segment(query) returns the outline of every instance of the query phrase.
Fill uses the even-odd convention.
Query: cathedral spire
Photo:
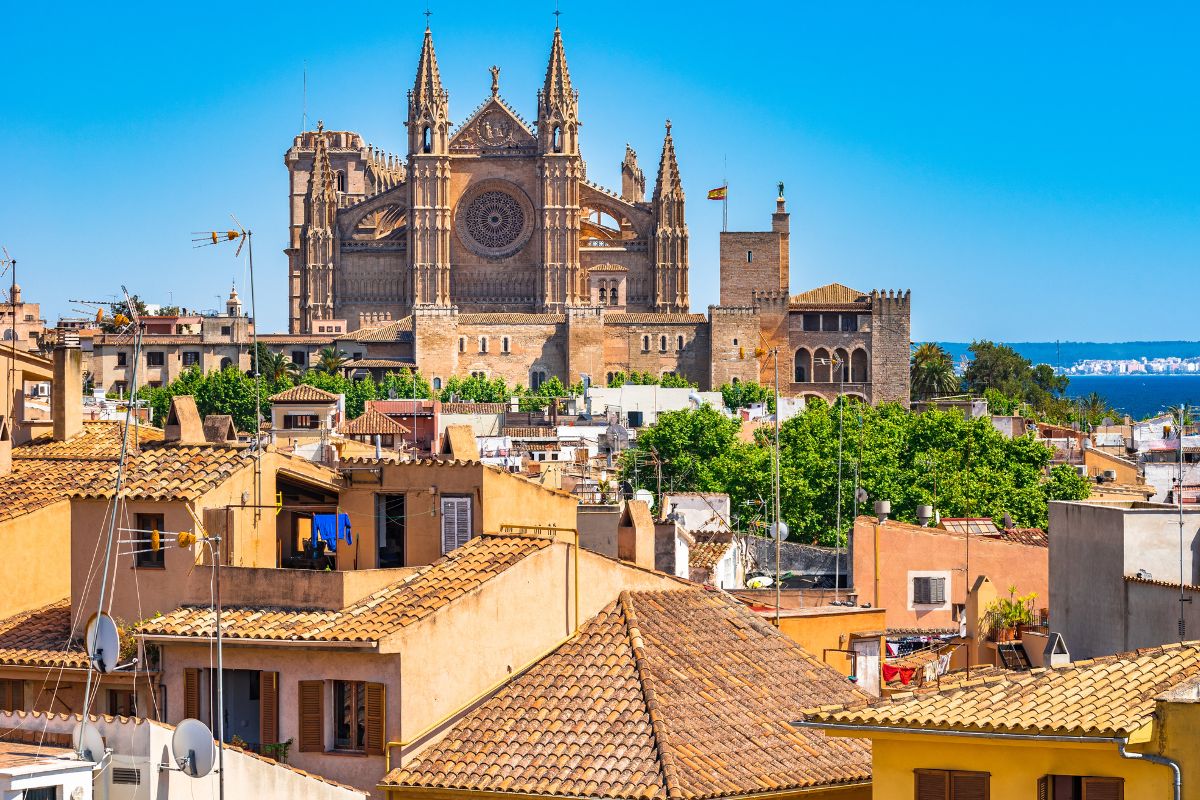
[[[448,110],[448,93],[443,89],[431,32],[428,26],[425,31],[413,89],[409,94],[409,111],[407,125],[409,129],[410,153],[443,153],[448,142],[449,115]]]
[[[539,141],[542,152],[578,154],[578,95],[572,88],[560,29],[556,26],[553,36],[552,45],[543,87],[538,95],[538,119]]]
[[[671,131],[672,124],[668,118],[666,122],[666,129],[655,189],[653,197],[656,203],[665,199],[676,200],[683,200],[684,196]]]
[[[323,122],[319,120],[314,142],[314,156],[312,174],[310,179],[309,196],[312,217],[310,221],[317,226],[332,228],[333,220],[330,214],[335,213],[337,204],[336,177],[331,164],[328,151],[327,137],[323,129]]]

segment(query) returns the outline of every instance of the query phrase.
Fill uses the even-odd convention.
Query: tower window
[[[487,337],[479,337],[479,352],[486,354],[488,351],[488,342]]]
[[[436,390],[441,390],[442,386],[442,379],[439,377],[434,377],[432,381],[432,388]]]
[[[602,286],[599,289],[599,299],[601,304],[605,304],[607,301],[607,291],[606,287]]]
[[[666,336],[660,336],[660,352],[667,352],[667,340]]]
[[[642,336],[642,352],[649,352],[650,348],[650,336]]]
[[[677,350],[683,351],[684,347],[684,338],[682,335],[677,337]]]
[[[553,130],[552,138],[553,148],[554,152],[562,152],[562,135],[561,126],[556,125]]]
[[[739,341],[736,337],[732,340],[732,344],[735,348],[739,345]]]
[[[432,149],[432,144],[431,131],[430,127],[426,126],[423,129],[423,141],[422,148],[424,153],[430,153]]]
[[[346,176],[344,171],[338,171],[336,174],[336,187],[338,192],[346,192]]]
[[[459,347],[458,348],[460,353],[465,353],[465,337],[460,337],[458,343]]]
[[[510,338],[506,336],[502,338],[502,353],[510,353]]]
[[[753,263],[753,255],[754,255],[752,250],[746,250],[746,263]]]

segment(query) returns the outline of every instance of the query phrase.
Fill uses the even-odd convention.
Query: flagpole
[[[728,191],[727,168],[727,156],[723,156],[723,196],[722,200],[723,206],[723,225],[722,232],[727,232],[728,213]]]

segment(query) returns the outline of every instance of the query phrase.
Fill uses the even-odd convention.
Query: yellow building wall
[[[1121,758],[1115,744],[1082,744],[972,739],[943,736],[901,735],[884,734],[873,736],[873,800],[914,800],[914,769],[941,769],[985,772],[990,774],[990,797],[1006,799],[1037,798],[1037,780],[1050,774],[1124,778],[1125,798],[1170,798],[1172,781],[1170,770],[1163,766]],[[1131,750],[1146,749],[1142,746],[1130,746]]]
[[[1156,713],[1160,722],[1160,734],[1155,741],[1154,753],[1174,759],[1179,763],[1181,771],[1182,797],[1186,800],[1200,800],[1200,702],[1162,702],[1156,703]]]
[[[0,544],[3,548],[4,558],[0,560],[0,620],[69,598],[71,589],[70,545],[71,523],[70,503],[65,499],[47,507],[0,523]]]
[[[850,675],[853,662],[849,654],[835,651],[849,649],[852,634],[870,632],[883,632],[885,627],[885,609],[857,610],[849,613],[844,608],[830,608],[827,613],[816,613],[792,616],[783,612],[780,621],[780,631],[796,642],[814,657],[827,663],[843,675]],[[884,652],[881,635],[880,653]],[[766,615],[773,620],[773,615]]]

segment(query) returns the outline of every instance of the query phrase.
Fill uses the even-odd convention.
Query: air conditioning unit
[[[1117,474],[1115,470],[1104,470],[1102,473],[1102,478],[1104,482],[1108,482],[1110,483],[1115,482],[1117,478]]]
[[[36,385],[36,395],[39,397],[48,397],[50,393],[50,385],[46,383],[40,383]]]
[[[1088,467],[1085,465],[1075,465],[1075,469],[1080,476],[1085,478],[1089,477],[1088,472]]]

